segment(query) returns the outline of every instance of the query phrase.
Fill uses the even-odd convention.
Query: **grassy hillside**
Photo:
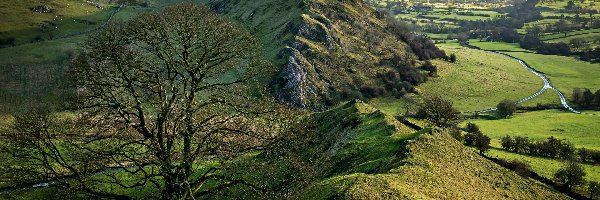
[[[4,37],[14,36],[17,44],[29,43],[37,37],[40,39],[46,40],[72,32],[95,28],[103,23],[116,8],[107,4],[107,1],[100,1],[100,3],[91,3],[81,0],[45,0],[41,1],[33,0],[24,0],[14,1],[4,1],[0,2],[0,11],[2,11],[3,18],[0,22],[0,35]],[[39,6],[45,7],[41,10],[33,9]]]
[[[508,50],[507,54],[514,56],[523,60],[537,70],[543,72],[550,80],[555,87],[563,92],[566,96],[570,97],[572,92],[573,88],[589,88],[593,89],[600,88],[600,82],[596,81],[600,79],[600,64],[594,64],[587,62],[581,61],[575,58],[571,57],[552,55],[546,55],[531,53],[512,44],[489,42],[471,42],[471,44],[485,49],[493,49],[498,50],[497,45],[508,46],[512,46],[512,48],[507,48],[502,50]]]
[[[518,63],[508,57],[497,54],[465,48],[460,46],[456,43],[440,44],[440,47],[449,53],[455,53],[458,59],[456,63],[436,62],[439,68],[439,76],[418,87],[424,94],[444,96],[453,102],[455,107],[461,111],[475,111],[495,107],[498,103],[504,99],[518,100],[526,97],[539,91],[543,86],[543,81],[530,72]],[[546,103],[555,103],[550,99],[539,100]]]
[[[518,100],[529,96],[540,90],[543,86],[543,81],[527,70],[517,62],[505,56],[488,52],[471,49],[459,46],[458,43],[445,43],[438,46],[449,54],[455,53],[458,59],[454,64],[440,60],[432,61],[438,68],[438,76],[431,78],[425,83],[418,86],[419,91],[425,95],[439,95],[453,102],[454,107],[463,112],[483,110],[494,107],[501,101],[505,99]],[[386,98],[373,99],[369,103],[391,115],[403,115],[408,110],[413,113],[417,110],[415,104],[420,101],[421,95],[408,95],[407,98],[398,99]],[[560,105],[560,98],[554,93],[548,91],[537,97],[523,103],[519,106],[535,106],[539,104],[547,104]],[[512,48],[506,45],[505,49]]]
[[[323,113],[316,114],[317,119],[325,117],[329,120],[321,122],[320,132],[328,135],[336,141],[343,141],[342,145],[332,145],[337,148],[332,157],[332,163],[340,163],[344,165],[332,164],[331,174],[300,193],[300,197],[304,199],[326,199],[337,198],[360,199],[382,199],[397,198],[420,199],[438,199],[442,198],[461,199],[477,199],[481,198],[492,199],[540,199],[544,198],[561,199],[565,197],[532,180],[521,178],[513,172],[503,168],[483,158],[442,132],[426,130],[410,134],[410,130],[394,128],[399,126],[379,111],[375,111],[368,105],[361,103],[351,103]],[[354,126],[340,127],[346,119],[359,115],[358,124]],[[345,119],[338,116],[350,116]],[[331,140],[323,140],[331,143]],[[350,134],[339,134],[349,132]]]
[[[273,83],[277,97],[297,106],[318,109],[323,109],[340,101],[355,98],[362,98],[360,88],[369,87],[378,90],[392,91],[392,88],[384,89],[384,81],[377,77],[381,74],[396,70],[403,78],[403,70],[395,69],[391,59],[413,65],[416,57],[405,42],[399,41],[394,34],[388,30],[388,23],[383,16],[379,14],[363,1],[340,1],[326,0],[304,1],[300,0],[284,1],[269,0],[263,1],[219,0],[209,3],[213,9],[244,25],[262,40],[265,54],[274,61],[275,65],[281,72]]]
[[[16,47],[0,48],[0,115],[24,109],[25,105],[31,102],[42,102],[54,104],[58,104],[63,101],[63,74],[71,58],[81,51],[80,45],[87,36],[81,35],[60,39],[49,40],[53,37],[97,28],[107,20],[109,15],[116,10],[116,6],[108,5],[109,1],[98,1],[101,8],[96,8],[96,4],[92,4],[77,0],[31,1],[0,1],[0,8],[6,20],[0,21],[0,37],[16,36]],[[126,20],[143,12],[158,8],[146,8],[138,6],[126,6],[114,16],[113,20]],[[33,13],[30,8],[38,5],[48,5],[53,9],[53,13]],[[39,26],[50,23],[54,24],[53,30],[42,30]],[[32,43],[31,39],[39,35],[42,41]]]

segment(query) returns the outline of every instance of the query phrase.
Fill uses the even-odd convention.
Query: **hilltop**
[[[521,177],[514,172],[504,168],[480,156],[451,137],[446,132],[427,129],[416,131],[396,122],[392,118],[362,102],[351,102],[326,112],[314,114],[317,119],[330,119],[318,125],[322,137],[327,139],[323,140],[330,148],[331,160],[329,165],[325,164],[320,166],[329,166],[327,175],[300,193],[302,199],[329,199],[333,198],[366,199],[388,199],[392,198],[413,199],[562,199],[569,198],[531,179]],[[347,123],[352,118],[355,123]]]

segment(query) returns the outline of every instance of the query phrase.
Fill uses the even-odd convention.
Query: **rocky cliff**
[[[410,83],[403,80],[404,71],[408,68],[414,71],[416,57],[409,46],[388,29],[388,20],[361,0],[356,1],[324,0],[251,1],[235,0],[218,0],[212,2],[213,9],[241,22],[256,33],[263,42],[266,56],[270,57],[278,68],[279,73],[274,76],[271,84],[275,95],[281,100],[298,107],[321,110],[342,100],[375,96],[388,93],[396,95],[410,91]],[[392,79],[382,79],[384,74],[391,74]]]

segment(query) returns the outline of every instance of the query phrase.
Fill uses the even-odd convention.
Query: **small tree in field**
[[[516,110],[516,105],[513,101],[509,100],[502,100],[497,106],[497,111],[500,117],[502,117],[506,118],[512,115]]]
[[[503,148],[504,149],[508,151],[512,151],[514,150],[514,146],[515,142],[511,136],[507,135],[501,138],[501,144]]]
[[[446,128],[455,126],[459,123],[460,119],[460,113],[451,105],[453,103],[438,96],[429,96],[431,97],[426,97],[417,112],[417,115],[427,120],[433,124],[439,127]]]
[[[455,53],[452,53],[450,56],[449,60],[451,61],[449,62],[455,63],[457,61],[457,57]]]
[[[558,182],[562,184],[570,190],[575,186],[580,185],[584,183],[584,177],[586,174],[582,166],[576,162],[570,161],[566,165],[558,170],[554,175]]]
[[[479,150],[479,153],[483,155],[483,154],[491,148],[490,144],[491,138],[484,134],[480,132],[475,134],[477,135],[476,139],[475,144],[474,146]]]

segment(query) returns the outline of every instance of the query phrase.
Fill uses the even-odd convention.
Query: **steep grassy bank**
[[[350,104],[319,114],[315,117],[326,116],[328,120],[320,124],[320,132],[325,133],[337,141],[342,138],[343,145],[332,145],[338,147],[332,156],[332,163],[338,163],[343,160],[344,167],[334,167],[339,165],[333,164],[330,174],[306,189],[300,194],[300,198],[307,199],[328,199],[332,198],[373,199],[403,198],[416,199],[438,199],[442,198],[471,199],[485,198],[490,199],[539,199],[544,198],[561,199],[566,197],[533,180],[522,178],[514,173],[487,160],[461,144],[443,132],[427,130],[410,134],[411,131],[395,131],[391,127],[385,131],[373,131],[398,123],[385,120],[387,115],[377,111],[373,112],[370,106],[360,103]],[[339,135],[349,128],[340,128],[337,124],[341,124],[337,115],[350,116],[357,115],[351,113],[361,113],[368,118],[362,118],[355,128],[350,128],[351,134],[345,137]],[[389,159],[394,162],[381,162]],[[323,142],[332,142],[330,139]]]

